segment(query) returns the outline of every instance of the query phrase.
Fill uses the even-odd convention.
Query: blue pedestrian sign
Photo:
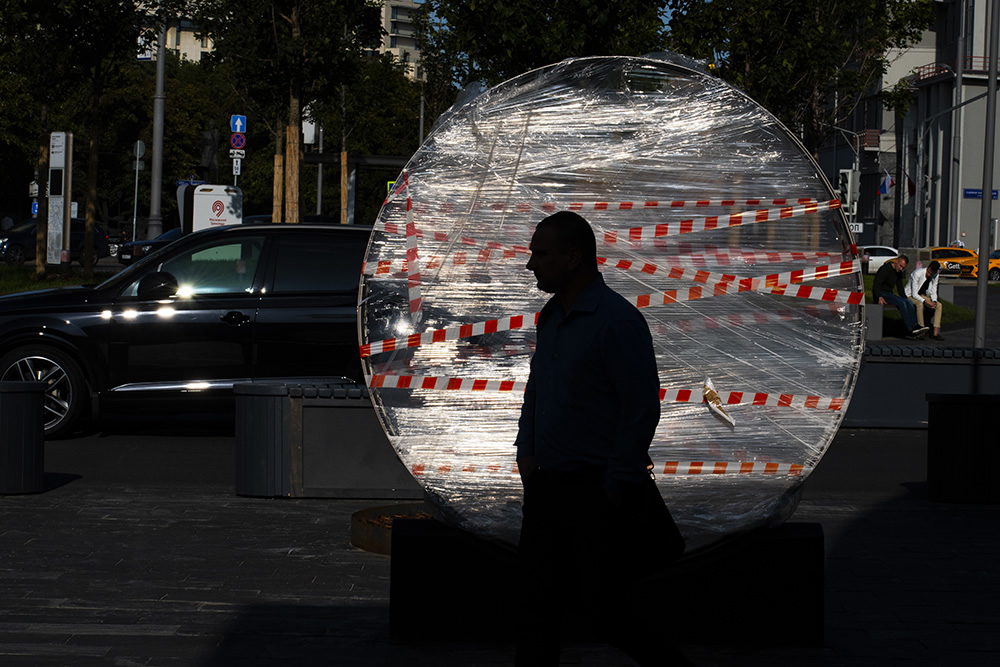
[[[246,116],[242,115],[231,115],[231,133],[239,133],[246,134]]]

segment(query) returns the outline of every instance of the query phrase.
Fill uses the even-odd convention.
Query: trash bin
[[[47,385],[43,382],[0,382],[0,494],[38,493],[44,490],[44,398]]]
[[[1000,504],[1000,486],[994,482],[995,471],[1000,463],[1000,450],[996,445],[996,416],[1000,408],[1000,394],[928,394],[927,474],[928,496],[931,501],[978,504]]]
[[[399,459],[386,436],[372,406],[365,386],[347,382],[313,382],[300,384],[235,384],[236,410],[236,491],[238,495],[268,497],[376,498],[423,498],[423,490]]]
[[[290,459],[289,434],[291,422],[288,389],[284,384],[249,383],[234,385],[234,392],[236,399],[236,475],[235,490],[237,495],[265,497],[288,496],[290,492]]]

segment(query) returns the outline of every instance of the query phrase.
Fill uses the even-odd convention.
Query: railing
[[[953,75],[955,71],[953,65],[949,62],[937,62],[919,67],[914,70],[917,80],[920,81],[942,75]],[[979,74],[988,73],[989,67],[989,58],[985,56],[966,56],[964,62],[964,72],[974,73]]]
[[[880,140],[881,132],[878,130],[865,130],[855,135],[856,150],[880,150]]]

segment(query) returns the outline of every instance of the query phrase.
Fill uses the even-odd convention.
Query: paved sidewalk
[[[469,666],[511,664],[512,648],[501,639],[494,645],[431,641],[397,645],[389,640],[389,559],[348,545],[351,513],[388,501],[272,500],[236,497],[233,491],[234,438],[106,436],[47,443],[50,490],[38,495],[0,497],[0,665],[404,665]],[[932,504],[926,498],[926,431],[917,430],[843,430],[809,481],[793,521],[819,521],[826,532],[827,644],[821,648],[685,647],[698,665],[802,667],[812,665],[986,666],[1000,664],[1000,567],[1000,506]],[[609,647],[580,645],[564,651],[564,664],[603,666],[633,664]],[[782,619],[796,613],[796,590],[777,586],[773,600],[761,600],[759,613],[773,616],[775,638],[782,636]]]

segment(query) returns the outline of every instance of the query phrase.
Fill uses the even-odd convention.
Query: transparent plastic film
[[[360,299],[361,352],[375,408],[397,453],[447,519],[483,537],[516,544],[522,493],[513,444],[535,338],[535,317],[548,299],[525,268],[533,228],[545,216],[560,209],[580,212],[594,227],[602,273],[609,286],[640,307],[652,331],[661,387],[661,420],[650,450],[659,487],[683,532],[694,545],[785,519],[794,507],[797,489],[828,448],[849,403],[862,354],[862,287],[859,260],[838,201],[813,160],[779,122],[745,95],[708,74],[661,59],[610,57],[567,60],[508,81],[451,110],[405,167],[376,221],[366,259]]]

